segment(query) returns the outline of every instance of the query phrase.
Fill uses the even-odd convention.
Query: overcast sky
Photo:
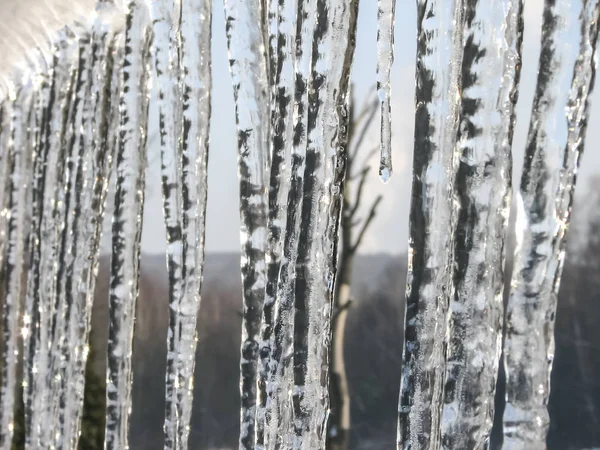
[[[416,41],[416,0],[397,0],[395,44],[396,54],[392,75],[394,175],[388,185],[383,185],[375,175],[379,157],[373,157],[374,174],[366,190],[365,206],[380,193],[385,196],[378,213],[361,251],[368,253],[379,252],[400,253],[407,249],[408,227],[408,208],[410,195],[414,114],[414,68]],[[228,69],[222,0],[215,0],[213,19],[213,109],[209,166],[209,189],[206,246],[207,252],[239,251],[239,224],[235,126],[232,89]],[[540,28],[543,0],[527,0],[525,10],[524,58],[519,101],[517,112],[518,118],[514,145],[515,177],[519,177],[535,83],[539,49]],[[353,75],[358,100],[364,99],[375,81],[377,0],[361,0],[357,44]],[[0,48],[12,50],[15,41],[13,37],[23,35],[23,29],[34,29],[39,16],[51,21],[39,0],[0,0]],[[160,180],[157,150],[155,145],[150,150],[151,158],[143,238],[143,252],[163,252],[165,247],[159,184]],[[600,158],[595,144],[600,136],[600,115],[597,90],[592,99],[592,115],[589,123],[586,149],[579,178],[579,198],[585,193],[590,176],[600,171]],[[58,20],[65,9],[60,4],[74,5],[64,0],[47,0],[59,6],[53,20]],[[373,146],[378,142],[377,127],[373,127],[368,138]],[[7,51],[0,59],[0,64],[5,66],[14,54]],[[151,129],[150,142],[158,142]],[[85,0],[81,3],[93,4],[92,0]]]

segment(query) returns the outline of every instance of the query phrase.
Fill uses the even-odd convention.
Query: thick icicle
[[[240,202],[242,255],[241,260],[243,296],[243,323],[241,353],[241,402],[240,449],[254,449],[257,393],[257,376],[260,330],[266,281],[265,255],[267,235],[267,217],[268,197],[267,186],[269,155],[268,139],[270,115],[268,81],[261,0],[225,0],[226,29],[231,73],[236,104],[236,117],[238,137],[238,169],[240,185]]]
[[[331,346],[331,320],[337,274],[339,230],[344,193],[344,182],[347,164],[347,153],[350,122],[349,102],[351,70],[354,56],[359,2],[356,0],[338,4],[342,8],[339,19],[333,21],[333,45],[340,45],[340,50],[331,72],[334,76],[329,92],[331,97],[326,112],[331,115],[325,122],[324,144],[330,144],[330,148],[325,147],[325,200],[319,206],[319,215],[322,219],[319,232],[324,260],[324,278],[321,283],[323,299],[317,298],[317,307],[311,306],[311,323],[317,325],[309,327],[309,376],[313,385],[316,401],[311,420],[311,436],[306,449],[325,448],[328,428],[327,424],[330,406],[329,393],[329,370]],[[311,364],[311,355],[316,355],[315,363]],[[333,10],[333,17],[339,16],[337,11]],[[310,341],[311,337],[316,341],[311,345]],[[314,372],[310,374],[312,365]],[[314,353],[310,346],[315,348]]]
[[[271,447],[277,439],[274,428],[269,425],[271,421],[277,422],[277,418],[284,405],[279,404],[276,392],[277,379],[270,380],[270,370],[277,374],[281,358],[281,336],[274,331],[282,319],[288,325],[290,320],[289,308],[281,307],[277,290],[282,257],[289,187],[286,182],[290,176],[293,129],[294,61],[294,54],[296,31],[296,16],[298,12],[298,0],[282,0],[276,2],[279,11],[271,14],[277,18],[276,34],[272,39],[277,44],[271,55],[271,63],[275,95],[272,99],[273,121],[271,128],[271,164],[269,197],[267,263],[267,282],[261,332],[261,341],[259,375],[259,400],[257,408],[257,446],[261,448],[265,446]]]
[[[399,404],[398,449],[419,449],[438,450],[441,444],[440,428],[447,339],[448,306],[453,295],[452,266],[454,245],[451,230],[456,222],[456,207],[453,195],[453,186],[456,175],[457,156],[454,152],[459,109],[464,1],[460,0],[450,2],[442,0],[430,1],[418,0],[417,21],[418,38],[417,45],[415,141],[410,226],[403,362],[403,371]]]
[[[297,2],[295,61],[294,66],[294,82],[295,86],[292,117],[293,129],[291,156],[291,180],[287,196],[280,187],[279,194],[285,197],[282,201],[287,210],[283,218],[284,226],[282,254],[277,285],[271,345],[268,365],[269,375],[265,423],[265,447],[269,449],[284,448],[291,448],[295,435],[292,419],[292,391],[294,384],[293,359],[294,355],[294,321],[296,265],[303,198],[303,187],[307,141],[309,98],[309,85],[311,70],[312,52],[317,0],[304,1]],[[277,171],[276,163],[277,159],[274,153],[272,174]],[[278,223],[273,220],[272,225]]]
[[[330,342],[330,323],[335,267],[335,232],[339,218],[339,207],[336,203],[343,190],[345,151],[343,140],[347,132],[347,117],[340,117],[339,113],[345,108],[349,73],[353,55],[354,30],[358,3],[341,1],[329,2],[318,0],[312,54],[308,114],[306,162],[305,166],[300,231],[296,266],[295,297],[296,312],[294,322],[294,389],[293,393],[295,438],[293,448],[301,449],[324,448],[328,410],[327,350]]]
[[[542,32],[542,43],[537,84],[517,208],[517,245],[507,313],[505,349],[505,365],[507,376],[507,402],[504,417],[504,448],[513,450],[524,449],[544,449],[550,419],[546,409],[550,388],[550,375],[554,354],[554,322],[557,298],[565,252],[565,239],[569,223],[577,173],[583,148],[588,116],[588,98],[594,85],[600,4],[597,0],[558,2],[547,0],[544,9]]]
[[[380,136],[381,157],[380,161],[379,174],[383,182],[387,182],[392,174],[392,154],[391,139],[392,135],[391,124],[391,72],[394,56],[394,36],[395,8],[396,0],[378,0],[378,7],[377,57],[377,87],[380,104],[381,125]]]
[[[26,203],[31,180],[30,159],[30,147],[28,143],[28,131],[30,108],[32,101],[32,86],[29,84],[19,88],[18,93],[14,94],[14,100],[12,105],[7,153],[9,174],[8,189],[5,197],[8,216],[6,238],[6,256],[2,270],[2,281],[5,291],[2,313],[3,327],[2,379],[0,409],[0,449],[11,450],[14,426],[13,422],[17,373],[17,363],[19,356],[18,339],[21,332],[21,301],[24,284],[22,276],[25,259],[25,250],[27,241],[26,224],[29,207]]]
[[[120,118],[118,144],[115,169],[117,182],[114,207],[110,288],[109,299],[109,324],[107,370],[107,407],[105,441],[105,450],[128,448],[129,415],[131,410],[132,352],[135,313],[139,289],[140,242],[142,226],[146,159],[145,154],[148,100],[147,95],[147,66],[149,39],[147,11],[141,1],[130,1],[127,6],[125,26],[124,59],[122,73],[123,84],[119,110]]]
[[[455,293],[450,302],[450,322],[442,424],[442,447],[449,449],[484,449],[488,441],[494,415],[494,397],[502,337],[504,268],[504,246],[509,209],[511,180],[511,147],[514,124],[514,109],[518,93],[519,70],[521,63],[522,17],[522,4],[520,0],[512,1],[501,0],[485,1],[467,0],[465,13],[464,52],[462,71],[462,95],[460,101],[460,118],[456,147],[460,160],[454,186],[459,209],[455,233],[454,276]]]

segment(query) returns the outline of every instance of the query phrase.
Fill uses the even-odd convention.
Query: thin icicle
[[[17,373],[17,363],[19,356],[18,340],[21,333],[21,301],[24,284],[22,276],[25,259],[25,250],[27,241],[26,224],[29,208],[26,202],[31,179],[30,162],[30,147],[28,143],[28,131],[30,108],[33,94],[31,84],[20,88],[14,99],[11,112],[7,158],[10,178],[5,199],[8,213],[6,244],[6,257],[2,270],[2,276],[5,293],[2,311],[3,331],[2,377],[0,409],[0,449],[11,450],[14,426],[13,422]]]
[[[380,149],[381,151],[379,173],[381,179],[384,183],[388,182],[392,172],[392,150],[391,139],[392,135],[391,124],[391,73],[394,57],[394,38],[395,8],[396,0],[378,0],[378,7],[377,57],[377,87],[380,104],[381,125],[380,136]]]
[[[548,0],[545,5],[538,79],[518,200],[517,223],[517,246],[507,313],[505,352],[505,364],[507,376],[507,402],[504,417],[504,448],[513,450],[526,449],[544,449],[549,423],[547,407],[550,387],[550,375],[554,354],[554,321],[558,291],[565,253],[566,235],[569,223],[577,173],[583,148],[589,111],[588,98],[594,86],[600,3],[596,0],[557,2]]]
[[[522,2],[501,0],[486,1],[466,0],[460,119],[456,147],[460,160],[454,186],[460,210],[455,231],[454,274],[455,293],[450,302],[450,323],[442,423],[442,447],[448,449],[485,449],[488,441],[494,414],[494,397],[502,337],[504,270],[504,245],[509,211],[511,179],[511,147],[514,124],[514,115],[521,61],[522,23]]]
[[[161,153],[161,168],[163,209],[166,231],[167,248],[166,252],[169,292],[169,322],[166,377],[166,404],[164,430],[165,434],[165,448],[177,448],[178,405],[177,400],[180,380],[178,370],[178,345],[177,332],[180,316],[179,304],[183,293],[182,279],[183,249],[181,222],[181,176],[180,117],[182,109],[179,82],[180,21],[182,16],[179,10],[182,6],[181,2],[170,0],[159,0],[151,3],[151,11],[153,34],[153,60],[156,83],[153,83],[153,89],[156,94]]]
[[[34,102],[32,106],[30,138],[31,154],[31,187],[29,192],[31,205],[31,210],[29,214],[29,238],[26,251],[28,259],[27,264],[28,270],[22,333],[23,343],[23,379],[22,377],[24,410],[25,419],[24,426],[25,436],[30,428],[30,416],[29,409],[31,405],[31,398],[28,384],[32,382],[33,357],[32,336],[38,330],[32,326],[40,321],[34,320],[37,310],[30,293],[30,284],[36,279],[34,270],[39,267],[39,235],[41,216],[41,202],[43,198],[43,183],[41,179],[41,175],[43,168],[43,149],[42,144],[43,132],[47,118],[47,111],[50,87],[46,73],[52,73],[52,69],[46,61],[45,74],[39,76]]]
[[[109,301],[109,323],[107,369],[107,404],[105,442],[105,450],[119,450],[128,447],[129,416],[131,411],[132,351],[134,324],[137,299],[139,294],[139,282],[140,242],[142,226],[146,159],[145,155],[148,100],[147,95],[147,66],[149,39],[147,13],[141,1],[130,1],[127,6],[122,76],[122,86],[119,111],[120,119],[118,145],[116,159],[116,186],[112,232],[112,250]]]
[[[398,449],[418,448],[436,450],[441,447],[440,427],[447,340],[448,305],[453,296],[452,267],[454,245],[451,232],[456,220],[456,206],[453,196],[453,185],[456,174],[457,161],[454,153],[459,106],[464,1],[419,0],[417,14],[418,41],[417,50],[415,139],[406,302],[405,333],[398,427]]]
[[[5,199],[7,195],[9,181],[8,174],[9,167],[8,146],[10,135],[10,130],[11,110],[12,102],[7,98],[3,100],[0,121],[0,180],[2,180],[0,187],[0,267],[3,267],[6,241],[6,230],[7,212]]]
[[[30,257],[30,261],[27,282],[27,292],[25,305],[24,326],[25,333],[24,340],[23,384],[25,427],[25,440],[28,448],[32,446],[32,421],[37,415],[33,410],[35,397],[40,398],[34,391],[34,387],[39,386],[37,362],[41,351],[40,305],[41,261],[42,225],[46,172],[46,161],[48,157],[49,141],[50,117],[56,95],[57,83],[55,75],[55,70],[58,58],[54,56],[53,61],[48,68],[48,79],[42,81],[39,94],[37,98],[36,113],[39,126],[39,135],[32,154],[33,162],[31,229],[28,253]]]
[[[179,305],[179,327],[176,331],[175,337],[178,343],[178,381],[179,389],[177,399],[178,408],[177,443],[179,449],[187,449],[190,429],[194,383],[194,368],[197,340],[197,317],[201,299],[200,295],[204,261],[204,248],[207,188],[207,175],[211,106],[211,36],[212,2],[208,0],[189,0],[182,3],[181,24],[181,54],[180,58],[183,107],[182,140],[182,167],[181,174],[182,190],[183,278],[183,296]]]
[[[226,29],[231,73],[236,104],[236,117],[238,137],[238,170],[240,185],[240,204],[242,256],[241,260],[243,297],[243,323],[241,353],[241,402],[240,449],[253,449],[255,445],[255,430],[257,391],[257,369],[258,365],[260,329],[266,281],[265,255],[267,235],[267,213],[268,199],[267,185],[269,157],[268,135],[270,118],[268,81],[263,25],[261,0],[225,0]]]
[[[210,112],[210,67],[211,3],[204,0],[176,3],[175,11],[170,11],[167,2],[155,2],[152,6],[154,34],[154,59],[157,78],[159,119],[161,134],[164,209],[168,237],[167,264],[169,269],[170,303],[166,389],[165,448],[187,448],[193,396],[193,382],[196,341],[196,320],[199,306],[204,254],[204,231],[206,203],[208,143]],[[181,23],[173,23],[171,17],[180,18]]]
[[[272,14],[277,18],[277,34],[272,38],[276,43],[276,48],[272,52],[270,61],[274,72],[272,80],[275,94],[272,99],[273,121],[271,125],[271,160],[268,227],[269,233],[267,252],[267,282],[261,330],[262,346],[260,350],[261,359],[259,369],[259,400],[257,414],[257,447],[262,448],[278,438],[272,433],[265,434],[270,422],[276,418],[282,405],[278,405],[269,375],[272,368],[275,373],[280,360],[280,355],[276,349],[280,344],[274,331],[280,312],[277,289],[282,256],[289,187],[287,183],[291,174],[291,153],[293,130],[294,59],[296,24],[296,16],[298,12],[298,0],[277,0],[278,11]],[[289,323],[289,315],[284,320]],[[276,67],[272,66],[276,60]]]
[[[204,261],[204,247],[207,192],[207,176],[211,107],[211,38],[212,2],[208,0],[187,0],[182,7],[181,36],[181,85],[183,101],[182,148],[182,199],[183,267],[184,291],[179,308],[178,353],[179,389],[177,401],[180,409],[178,427],[178,448],[184,449],[188,448],[193,396],[194,367],[197,341],[197,317],[201,299],[200,295]]]

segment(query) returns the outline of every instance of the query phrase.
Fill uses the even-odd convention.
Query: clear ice
[[[512,160],[511,150],[521,62],[522,1],[494,1],[467,1],[465,7],[460,108],[455,151],[457,161],[454,194],[459,209],[454,232],[453,295],[450,299],[448,341],[442,417],[442,449],[486,449],[493,421],[495,392],[502,339],[504,273],[504,251],[510,205]]]
[[[597,61],[598,22],[600,18],[600,2],[596,0],[576,0],[557,2],[549,1],[545,2],[542,30],[542,43],[537,82],[526,149],[523,173],[517,199],[517,245],[506,318],[506,332],[504,348],[507,379],[506,392],[506,407],[503,419],[504,448],[514,450],[526,449],[531,450],[544,449],[549,423],[547,407],[550,390],[550,375],[554,354],[554,321],[561,274],[565,256],[566,236],[570,219],[576,178],[582,152],[589,110],[588,98],[593,88]]]
[[[452,231],[456,226],[458,210],[454,189],[459,159],[455,150],[460,110],[459,106],[463,45],[464,12],[466,0],[451,2],[443,0],[418,0],[418,19],[415,131],[412,196],[410,218],[408,275],[406,293],[405,332],[403,363],[398,415],[398,450],[416,448],[438,450],[441,445],[441,426],[448,337],[448,316],[450,303],[455,294],[453,279],[454,237]]]
[[[380,106],[381,127],[380,134],[380,152],[381,150],[379,173],[382,181],[387,183],[392,173],[392,133],[391,92],[391,73],[394,57],[394,33],[396,0],[378,0],[378,21],[377,44],[377,89]]]

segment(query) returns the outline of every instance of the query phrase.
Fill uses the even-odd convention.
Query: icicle
[[[311,258],[318,262],[322,258],[322,269],[315,265],[310,269],[315,271],[309,300],[308,373],[307,391],[312,396],[313,406],[310,419],[310,433],[308,442],[303,443],[303,449],[324,449],[326,444],[327,424],[329,411],[329,357],[331,342],[331,324],[334,290],[337,268],[338,235],[340,216],[343,198],[349,119],[348,108],[349,82],[355,47],[358,10],[358,0],[348,1],[339,1],[334,5],[330,5],[328,15],[332,18],[329,36],[329,50],[325,49],[323,55],[332,55],[329,60],[328,82],[325,86],[327,96],[324,103],[324,122],[322,144],[316,144],[315,149],[323,144],[324,168],[324,182],[319,203],[315,237],[319,237]],[[312,148],[310,132],[308,151]],[[312,144],[319,142],[318,136]]]
[[[147,30],[147,12],[141,2],[131,1],[127,6],[122,74],[122,86],[119,111],[120,118],[118,143],[116,159],[116,176],[117,182],[114,207],[111,270],[109,301],[109,322],[107,372],[107,407],[105,441],[105,450],[128,448],[129,415],[131,411],[132,351],[134,323],[139,287],[140,241],[141,236],[144,196],[145,166],[146,162],[145,153],[148,102],[147,95],[147,67],[149,36]]]
[[[42,204],[40,228],[40,263],[33,282],[29,284],[28,289],[36,284],[37,290],[28,294],[33,297],[32,304],[37,305],[36,322],[31,323],[32,337],[29,351],[34,353],[32,366],[34,374],[29,393],[24,396],[32,398],[30,414],[31,426],[27,440],[33,446],[43,448],[51,446],[53,442],[52,427],[47,426],[48,419],[53,417],[52,406],[54,378],[55,374],[51,365],[53,352],[56,344],[54,336],[59,322],[58,298],[57,294],[60,239],[60,231],[65,222],[64,179],[66,130],[70,119],[71,104],[76,72],[76,65],[73,57],[75,49],[72,30],[66,28],[61,31],[55,48],[54,77],[52,89],[50,93],[49,114],[45,130],[41,131],[44,144],[43,158],[44,162],[43,175],[44,191]]]
[[[328,386],[326,369],[330,336],[329,322],[335,270],[334,263],[335,242],[331,241],[331,229],[336,230],[340,209],[335,207],[344,172],[345,150],[338,148],[340,136],[346,135],[347,125],[338,115],[346,101],[348,72],[352,62],[356,3],[334,2],[328,5],[324,0],[318,0],[317,5],[316,23],[314,29],[308,105],[307,144],[303,189],[303,198],[295,279],[294,354],[294,380],[293,401],[295,438],[292,447],[299,449],[324,448],[328,405]]]
[[[521,65],[522,5],[520,1],[495,0],[490,2],[467,0],[465,13],[464,54],[462,65],[462,95],[460,101],[460,117],[456,147],[460,160],[455,182],[455,194],[460,208],[455,232],[454,275],[455,292],[450,301],[450,323],[442,423],[442,447],[448,449],[468,448],[484,449],[489,438],[494,412],[494,397],[502,337],[504,270],[504,243],[509,212],[511,177],[511,147],[514,124],[514,108],[518,93],[519,70]]]
[[[2,104],[0,122],[0,179],[2,182],[0,185],[0,267],[3,267],[3,263],[5,251],[6,237],[6,227],[7,215],[5,199],[8,191],[8,168],[9,164],[8,151],[8,146],[10,134],[11,102],[7,97]]]
[[[21,304],[22,290],[24,285],[22,276],[27,238],[26,233],[26,222],[30,207],[26,204],[31,175],[30,166],[31,149],[28,143],[28,129],[30,109],[32,102],[31,84],[20,88],[12,103],[7,155],[10,178],[5,198],[8,214],[6,244],[6,257],[2,271],[2,275],[5,294],[3,305],[3,339],[1,401],[0,406],[0,449],[11,450],[14,427],[13,421],[16,381],[17,381],[18,339],[21,332]]]
[[[84,120],[86,100],[89,96],[89,81],[90,77],[89,66],[91,46],[89,33],[83,32],[78,39],[77,73],[69,115],[66,138],[64,143],[66,160],[62,193],[59,202],[63,203],[64,221],[61,226],[60,246],[58,255],[57,288],[57,319],[54,326],[51,357],[49,362],[52,373],[52,395],[50,402],[51,415],[46,418],[52,430],[52,446],[58,448],[68,447],[70,438],[66,433],[66,417],[67,396],[71,393],[72,385],[67,373],[71,360],[72,344],[69,339],[69,332],[73,303],[72,287],[74,283],[75,259],[80,243],[77,238],[81,210],[77,206],[77,197],[82,192],[77,180],[84,149],[83,137],[81,130],[85,127]]]
[[[394,40],[395,6],[396,0],[378,0],[378,7],[377,57],[377,87],[380,104],[381,124],[380,140],[381,154],[379,173],[381,180],[387,184],[392,173],[391,122],[391,81],[390,79],[394,56]]]
[[[240,184],[240,203],[242,258],[241,264],[244,307],[241,353],[241,400],[240,449],[250,449],[255,447],[255,423],[257,392],[257,368],[258,364],[260,328],[266,280],[265,253],[267,236],[267,169],[269,161],[269,150],[268,139],[270,114],[267,66],[264,53],[265,48],[260,0],[224,0],[230,68],[236,104],[236,117],[239,149],[238,168]]]
[[[204,0],[177,3],[175,14],[168,7],[172,2],[153,2],[152,9],[154,36],[154,61],[157,78],[159,121],[161,129],[161,146],[165,221],[167,227],[170,311],[166,384],[165,448],[187,448],[193,395],[193,378],[196,343],[196,321],[200,300],[200,292],[204,254],[204,232],[206,201],[208,144],[210,113],[210,69],[211,3]],[[181,23],[172,23],[172,17],[180,18]]]
[[[31,206],[28,219],[29,231],[26,253],[28,271],[25,289],[25,310],[23,316],[22,336],[23,340],[23,376],[22,380],[24,409],[24,430],[26,439],[31,426],[30,417],[31,398],[29,386],[33,379],[33,357],[35,348],[31,346],[32,341],[39,328],[34,325],[40,323],[37,319],[37,309],[30,294],[30,284],[36,279],[34,275],[34,268],[39,268],[39,236],[41,216],[41,203],[43,199],[43,183],[40,184],[43,167],[42,140],[46,120],[50,89],[47,76],[48,73],[52,74],[53,68],[45,60],[43,66],[37,76],[36,93],[32,107],[29,138],[29,144],[31,148],[31,174],[32,178],[28,201]]]
[[[151,3],[152,26],[154,35],[152,48],[156,83],[152,85],[156,92],[157,110],[159,115],[163,208],[167,237],[167,264],[169,288],[169,323],[166,380],[166,412],[164,428],[165,434],[165,448],[177,448],[178,407],[177,397],[179,388],[178,343],[177,335],[180,316],[179,304],[183,293],[182,279],[183,249],[181,222],[181,154],[179,128],[182,107],[178,79],[180,70],[179,63],[180,26],[181,14],[175,10],[181,7],[181,3],[170,0],[159,0]]]
[[[183,264],[184,294],[179,307],[180,319],[177,339],[179,340],[179,379],[180,389],[177,400],[181,411],[178,426],[178,447],[185,450],[188,446],[193,395],[194,366],[197,340],[197,316],[200,305],[203,268],[207,190],[207,175],[211,106],[211,36],[212,4],[210,0],[183,1],[181,29],[181,81],[183,102],[182,157],[182,200]]]
[[[278,413],[284,405],[279,405],[273,387],[269,377],[270,369],[277,373],[281,356],[278,352],[281,343],[274,331],[279,319],[289,324],[289,311],[283,311],[277,300],[278,277],[281,264],[287,202],[289,188],[286,182],[290,176],[291,151],[293,135],[293,123],[292,119],[294,87],[294,57],[296,25],[296,15],[298,11],[298,0],[277,1],[278,11],[271,14],[277,19],[276,34],[270,40],[277,43],[271,54],[271,67],[275,72],[272,80],[274,84],[272,101],[273,121],[271,125],[271,161],[268,226],[269,230],[267,253],[267,282],[261,330],[261,359],[259,369],[259,401],[257,415],[257,447],[272,446],[277,437],[273,432],[265,436],[266,429],[271,421],[277,421]],[[282,312],[287,316],[282,320],[279,316]]]
[[[57,89],[55,73],[58,58],[55,56],[52,63],[48,65],[48,78],[41,81],[40,92],[36,99],[36,118],[39,129],[32,156],[33,162],[32,205],[29,248],[30,261],[27,282],[27,292],[25,305],[24,326],[24,358],[23,366],[24,370],[23,385],[26,447],[31,448],[33,440],[33,419],[39,417],[38,413],[34,412],[34,398],[40,398],[42,394],[33,390],[39,385],[37,359],[42,352],[41,343],[40,303],[41,261],[42,225],[46,172],[46,162],[48,157],[49,143],[50,116]]]
[[[505,364],[507,376],[507,402],[504,417],[504,449],[544,449],[549,420],[547,409],[550,385],[550,374],[554,353],[554,321],[557,297],[564,258],[566,234],[569,222],[577,172],[583,147],[588,116],[588,98],[594,85],[600,4],[597,0],[558,2],[548,0],[545,5],[542,32],[542,46],[538,71],[538,79],[518,202],[517,223],[517,247],[508,306],[505,348]]]
[[[269,346],[267,393],[265,417],[265,449],[291,448],[294,438],[292,418],[292,391],[294,383],[293,364],[294,324],[294,299],[295,273],[303,196],[303,184],[305,168],[309,101],[308,90],[311,71],[312,52],[317,0],[310,0],[306,2],[298,1],[297,8],[295,45],[294,78],[295,85],[292,117],[293,133],[291,140],[291,181],[287,192],[282,184],[285,180],[282,175],[277,182],[278,161],[277,152],[273,154],[271,195],[275,198],[275,193],[283,197],[280,201],[284,211],[271,203],[270,213],[276,216],[281,214],[281,218],[272,216],[270,224],[271,239],[275,238],[277,224],[282,223],[282,243],[281,258],[276,290],[273,285],[268,287],[267,302],[272,288],[275,302],[272,313],[272,334]],[[270,258],[276,253],[275,241],[269,243]],[[283,15],[288,18],[287,6]],[[270,259],[269,263],[275,265],[275,259]],[[285,77],[279,80],[285,82]],[[284,67],[282,63],[282,76]],[[274,266],[269,271],[274,270]]]
[[[90,73],[81,119],[82,134],[78,139],[79,162],[75,176],[73,214],[73,236],[71,253],[73,254],[71,282],[67,293],[71,309],[68,315],[68,326],[66,330],[65,349],[70,355],[64,376],[63,399],[60,404],[63,409],[62,427],[60,448],[76,448],[78,443],[85,384],[85,373],[88,350],[89,331],[98,260],[109,174],[112,165],[113,149],[107,139],[111,108],[110,90],[115,87],[112,79],[113,65],[111,23],[119,11],[110,5],[105,5],[93,25],[90,53],[86,70]]]
[[[399,404],[398,449],[421,448],[436,450],[441,446],[440,426],[447,339],[448,304],[454,293],[452,278],[453,243],[452,232],[456,219],[456,206],[453,196],[453,186],[456,175],[457,160],[454,152],[460,99],[460,77],[462,62],[463,1],[449,2],[441,0],[431,1],[419,0],[417,14],[418,26],[416,89],[415,140],[407,286],[403,372]]]

